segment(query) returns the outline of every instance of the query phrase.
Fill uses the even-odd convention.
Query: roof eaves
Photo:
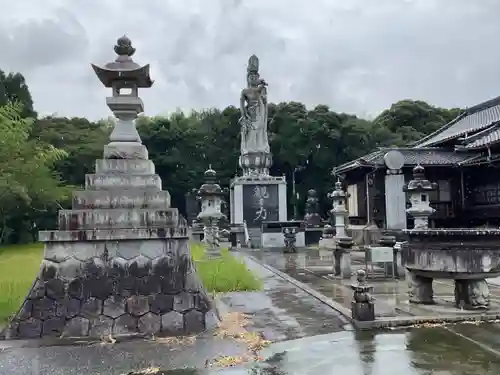
[[[454,119],[449,122],[434,132],[426,136],[420,140],[409,145],[415,148],[419,148],[419,145],[424,145],[424,147],[427,147],[433,144],[432,142],[428,143],[425,142],[427,142],[434,137],[438,135],[444,131],[452,126],[460,120],[468,115],[467,111],[465,111],[459,115]],[[443,141],[444,140],[439,140],[438,143]]]

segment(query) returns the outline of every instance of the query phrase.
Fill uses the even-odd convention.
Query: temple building
[[[398,230],[413,227],[412,219],[406,215],[407,201],[403,187],[411,178],[413,168],[417,165],[424,166],[427,180],[437,183],[438,187],[436,191],[430,194],[429,200],[436,211],[430,218],[430,227],[476,227],[481,226],[500,227],[500,96],[467,109],[459,116],[433,133],[414,144],[403,148],[382,148],[362,157],[334,168],[332,172],[342,178],[349,194],[348,203],[349,219],[351,224],[360,226],[374,224],[381,228]]]

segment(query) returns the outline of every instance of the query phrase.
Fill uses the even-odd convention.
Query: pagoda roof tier
[[[91,64],[96,74],[105,87],[112,87],[112,83],[118,81],[128,81],[132,80],[136,83],[138,88],[150,88],[154,82],[150,77],[150,65],[141,66],[131,60],[127,61],[116,61],[109,63],[102,67],[92,64]]]

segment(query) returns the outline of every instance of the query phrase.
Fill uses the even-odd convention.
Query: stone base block
[[[128,209],[104,209],[60,210],[58,218],[59,229],[62,230],[94,229],[107,228],[115,229],[120,228],[141,228],[164,227],[173,227],[179,222],[179,213],[177,208],[156,209],[130,208]]]
[[[457,308],[463,308],[468,310],[487,309],[490,307],[490,296],[489,287],[485,279],[476,280],[466,279],[464,280],[455,280],[455,301]]]
[[[151,175],[155,175],[155,168],[154,164],[151,160],[131,159],[97,159],[95,165],[95,174],[114,174]]]
[[[187,239],[143,241],[48,243],[39,275],[19,311],[4,331],[4,338],[36,338],[48,336],[62,337],[100,337],[105,335],[142,334],[188,335],[198,333],[215,326],[218,321],[216,310],[199,279],[193,266]]]
[[[162,190],[162,182],[159,176],[155,174],[149,175],[145,175],[141,174],[137,175],[111,174],[87,174],[85,177],[85,189],[92,190],[112,189],[117,188],[123,189],[144,188],[154,188],[158,190]]]
[[[359,302],[351,301],[351,306],[352,320],[363,321],[371,321],[375,320],[375,307],[373,302]]]
[[[136,142],[112,142],[104,146],[104,151],[103,155],[105,159],[120,159],[147,160],[149,156],[148,151],[146,147],[140,143]]]
[[[406,278],[408,285],[409,303],[424,304],[430,305],[435,303],[433,297],[433,285],[432,287],[433,279],[431,278],[425,277],[418,275],[410,271],[406,271]]]
[[[73,209],[125,209],[129,208],[166,209],[171,207],[171,198],[168,191],[159,191],[156,189],[115,189],[113,190],[94,190],[76,191],[73,195]]]

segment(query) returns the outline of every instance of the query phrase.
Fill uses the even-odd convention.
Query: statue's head
[[[248,72],[247,77],[247,81],[248,87],[256,87],[259,85],[261,81],[260,76],[258,72]]]
[[[259,60],[256,55],[252,55],[249,59],[247,69],[247,81],[248,87],[257,87],[259,84],[261,80],[260,81],[259,68]]]

